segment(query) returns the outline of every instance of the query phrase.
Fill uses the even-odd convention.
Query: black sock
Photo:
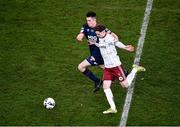
[[[99,82],[101,80],[95,76],[89,69],[87,69],[83,72],[82,73],[88,77],[90,79],[95,82]]]

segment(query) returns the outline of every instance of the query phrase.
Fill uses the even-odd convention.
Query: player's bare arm
[[[116,41],[115,44],[118,48],[121,48],[126,50],[130,52],[133,52],[134,51],[134,47],[131,45],[125,45],[121,42],[120,41]]]
[[[79,33],[76,38],[77,41],[82,42],[84,35],[84,33]]]

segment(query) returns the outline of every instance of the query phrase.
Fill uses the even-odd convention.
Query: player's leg
[[[96,65],[93,63],[93,59],[90,58],[92,57],[88,57],[88,58],[81,62],[78,66],[78,70],[81,72],[95,83],[95,88],[94,92],[98,91],[100,87],[99,85],[101,81],[98,77],[89,70],[88,67]]]
[[[114,100],[113,94],[110,87],[111,85],[111,80],[106,80],[104,81],[103,82],[103,86],[104,92],[106,96],[108,102],[110,106],[111,107],[107,110],[103,112],[103,114],[116,113],[117,113],[117,112]]]
[[[94,63],[100,67],[100,68],[104,70],[105,66],[104,68],[104,62],[102,57],[95,57],[97,56],[93,57]],[[103,83],[103,82],[100,78],[100,82],[96,82],[95,85],[96,86],[94,90],[94,92],[98,91]]]
[[[96,62],[99,67],[100,67],[103,71],[105,67],[104,64],[103,58],[96,57],[98,58],[94,59],[95,61],[93,62]],[[95,85],[96,86],[94,90],[94,92],[98,91],[103,83],[103,82],[100,78],[100,82],[96,82]]]
[[[136,65],[133,65],[133,68],[131,72],[129,73],[131,74],[128,74],[127,78],[123,81],[121,83],[122,86],[127,88],[128,87],[130,86],[137,72],[145,71],[146,69],[144,67]]]
[[[120,66],[114,67],[111,72],[112,72],[113,76],[120,81],[121,86],[124,87],[125,87],[123,83],[124,83],[124,81],[126,78],[126,76],[124,72],[124,69],[121,64]]]
[[[112,82],[111,80],[113,79],[113,75],[107,70],[105,68],[104,73],[103,79],[104,77],[103,86],[104,92],[106,96],[108,102],[110,106],[111,107],[107,110],[103,112],[103,114],[116,113],[117,113],[117,112],[113,96],[113,94],[110,87]]]
[[[91,65],[86,59],[82,61],[78,66],[78,70],[83,73],[84,72],[85,72],[87,68],[91,66]]]

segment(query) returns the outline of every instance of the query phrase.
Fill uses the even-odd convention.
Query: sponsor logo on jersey
[[[99,48],[106,48],[106,46],[102,45],[103,46],[99,46]]]
[[[90,40],[97,41],[97,37],[95,36],[89,36],[88,34],[88,40]]]

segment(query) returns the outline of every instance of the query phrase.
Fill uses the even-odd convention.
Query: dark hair
[[[102,25],[98,25],[93,29],[96,31],[102,32],[103,31],[107,28],[106,27]]]
[[[86,17],[96,17],[96,13],[91,11],[89,11],[88,13],[87,11]]]

